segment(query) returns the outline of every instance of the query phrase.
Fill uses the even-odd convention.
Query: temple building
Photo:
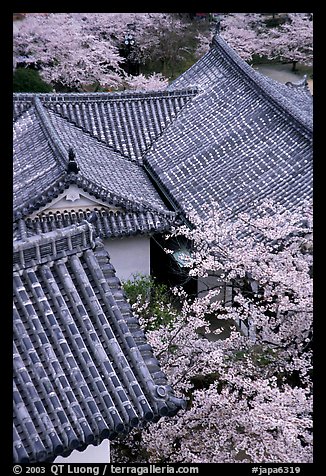
[[[185,406],[185,402],[175,396],[127,302],[120,280],[132,279],[135,274],[154,274],[167,262],[162,253],[162,237],[173,228],[185,223],[187,212],[192,208],[205,220],[206,206],[216,201],[231,217],[242,211],[255,213],[255,204],[268,197],[292,210],[312,195],[312,98],[306,82],[281,84],[258,73],[238,56],[217,33],[207,53],[163,91],[102,93],[14,93],[13,155],[14,321],[14,461],[19,462],[54,461],[57,456],[67,457],[74,450],[81,452],[91,445],[96,447],[146,421],[157,421],[161,416],[172,415]]]

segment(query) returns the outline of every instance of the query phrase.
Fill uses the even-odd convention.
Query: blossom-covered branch
[[[135,429],[130,436],[112,445],[112,460],[122,462],[158,462],[163,463],[186,462],[205,462],[306,463],[312,461],[312,383],[311,379],[312,337],[312,205],[306,202],[300,209],[289,211],[268,201],[256,207],[256,216],[242,215],[229,219],[216,204],[211,204],[205,220],[190,211],[188,219],[195,225],[192,230],[185,226],[172,234],[187,237],[192,254],[188,264],[190,274],[201,280],[209,279],[206,292],[192,300],[181,290],[174,290],[182,305],[169,324],[148,331],[147,336],[178,395],[188,399],[188,408],[172,418],[167,418],[141,429]],[[233,289],[231,307],[221,300],[223,281]],[[240,332],[239,322],[249,323],[252,332],[246,336]]]

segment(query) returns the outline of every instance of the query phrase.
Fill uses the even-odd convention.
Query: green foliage
[[[166,31],[158,37],[159,42],[158,46],[147,59],[144,64],[140,64],[140,72],[143,74],[161,73],[171,82],[177,78],[194,64],[198,59],[196,52],[198,45],[197,34],[207,34],[210,30],[210,22],[206,20],[204,21],[188,21],[184,18],[187,27],[181,35],[171,31]]]
[[[163,74],[171,82],[177,78],[194,64],[197,60],[194,52],[190,52],[187,58],[183,58],[178,60],[174,62],[152,61],[148,61],[145,65],[141,65],[141,73],[146,74],[151,74],[154,72]]]
[[[249,359],[259,367],[264,367],[273,363],[277,357],[276,351],[268,347],[256,345],[250,348],[239,349],[233,353],[234,354],[229,356],[230,360],[239,361],[245,361]]]
[[[13,92],[36,92],[40,93],[47,92],[52,92],[52,88],[49,84],[42,80],[42,79],[37,71],[32,69],[26,68],[17,68],[13,74]]]
[[[267,366],[271,364],[276,360],[277,356],[277,355],[276,351],[269,347],[255,346],[252,350],[251,355],[253,362],[255,362],[258,366],[263,367]]]
[[[219,380],[220,376],[218,372],[210,372],[206,374],[197,374],[193,376],[190,380],[193,385],[195,390],[197,390],[208,389],[210,385],[217,383]],[[192,392],[190,392],[189,396],[190,396]]]
[[[168,287],[164,284],[159,283],[153,277],[141,274],[134,274],[133,279],[123,282],[123,287],[129,301],[137,314],[144,320],[145,330],[153,330],[158,328],[162,325],[168,326],[174,320],[177,310]]]
[[[282,17],[277,17],[273,18],[272,18],[265,20],[265,25],[269,28],[275,28],[286,22],[286,18]]]

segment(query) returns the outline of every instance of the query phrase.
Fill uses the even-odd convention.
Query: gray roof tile
[[[94,243],[91,225],[85,224],[30,237],[14,242],[14,456],[15,462],[29,462],[52,461],[58,454],[67,455],[74,449],[82,450],[90,443],[98,444],[105,438],[113,438],[145,421],[156,420],[165,415],[172,415],[184,405],[183,401],[175,398],[159,365],[125,298],[108,256],[100,242]]]
[[[173,414],[183,405],[173,394],[136,319],[132,314],[106,252],[99,241],[94,242],[93,233],[109,237],[166,231],[179,215],[169,211],[160,197],[164,195],[173,207],[185,211],[191,206],[202,214],[206,203],[216,201],[232,213],[254,209],[256,200],[271,197],[290,208],[312,195],[312,100],[304,89],[279,84],[260,75],[238,57],[220,36],[216,36],[208,53],[161,93],[19,94],[14,95],[14,294],[14,459],[18,462],[52,461],[57,454],[67,455],[75,448],[80,450],[107,437],[112,438],[147,419],[155,420],[166,414]],[[94,212],[98,217],[93,227],[88,223],[76,225],[86,219],[94,221],[90,211],[72,211],[53,214],[42,211],[33,221],[28,215],[46,206],[71,184],[75,184],[103,202],[124,209],[115,213],[103,208]],[[67,173],[69,147],[73,148],[79,173]]]
[[[72,123],[76,125],[114,150],[124,156],[141,163],[143,154],[162,133],[165,128],[170,124],[182,109],[197,93],[196,89],[189,88],[179,91],[167,91],[138,93],[134,92],[112,93],[91,93],[38,94],[40,100],[45,107],[57,113]],[[32,101],[34,95],[19,93],[15,94],[14,113],[15,118],[28,108]]]
[[[174,89],[189,87],[197,87],[203,90],[208,90],[208,89],[226,81],[242,83],[249,89],[254,90],[259,97],[261,101],[269,103],[269,106],[278,110],[292,121],[311,132],[312,126],[312,98],[307,88],[302,88],[304,94],[298,91],[293,91],[293,87],[289,87],[262,75],[257,72],[243,60],[239,56],[223,39],[221,35],[215,35],[212,42],[210,50],[201,59],[169,85],[167,89],[172,91]],[[301,95],[300,104],[297,103],[298,95]],[[234,93],[234,85],[229,91]]]
[[[202,90],[181,112],[174,122],[155,143],[145,158],[145,164],[160,183],[169,193],[172,201],[180,205],[183,210],[193,207],[201,214],[205,204],[214,201],[234,213],[255,206],[255,202],[268,197],[291,208],[312,195],[312,162],[311,97],[305,92],[296,92],[290,101],[292,87],[278,85],[264,79],[236,55],[219,36],[214,41],[211,50],[199,61],[170,85],[169,89],[196,85]],[[295,102],[299,96],[306,107],[296,107]]]
[[[96,235],[105,238],[111,238],[141,234],[160,233],[169,231],[173,225],[180,223],[180,219],[175,213],[171,212],[162,213],[149,211],[111,211],[105,208],[91,210],[72,210],[68,211],[46,212],[39,214],[33,219],[28,218],[24,220],[21,219],[14,223],[13,235],[15,240],[27,237],[35,233],[44,233],[75,224],[81,223],[85,220],[90,220],[90,216],[95,212],[96,220],[92,221]]]
[[[269,195],[291,207],[311,194],[312,99],[304,88],[282,85],[259,74],[243,61],[219,35],[214,37],[210,51],[169,86],[166,91],[157,93],[37,94],[41,106],[40,111],[63,143],[71,141],[75,147],[80,174],[58,179],[50,190],[44,190],[50,178],[41,180],[34,187],[40,191],[36,203],[21,203],[17,217],[26,216],[49,201],[54,193],[53,188],[62,190],[68,183],[73,183],[114,205],[119,204],[129,211],[135,211],[138,202],[147,209],[164,207],[151,187],[153,181],[174,208],[184,210],[192,204],[200,211],[206,201],[216,200],[236,211],[249,203]],[[23,117],[27,102],[33,104],[33,95],[18,93],[15,97],[15,110],[18,117]],[[144,161],[143,167],[136,169],[122,154],[126,154],[132,160]],[[301,184],[301,193],[292,186],[298,179]],[[23,185],[16,185],[18,195],[25,192]],[[56,166],[56,174],[60,173],[61,162]],[[98,159],[93,165],[94,150]]]
[[[37,117],[37,113],[34,107],[29,108],[14,125],[13,142],[13,200],[14,208],[29,202],[31,198],[44,193],[54,181],[58,180],[64,172],[64,168],[61,162],[58,161],[49,143],[46,133]]]
[[[47,204],[73,182],[96,197],[111,204],[123,204],[127,209],[143,207],[148,209],[168,211],[147,175],[141,166],[129,160],[100,142],[56,113],[44,108],[38,96],[33,95],[33,106],[16,119],[14,126],[14,210],[16,219],[27,215]],[[67,169],[68,165],[68,148],[73,149],[76,156],[76,160],[79,170],[79,174],[69,174]]]

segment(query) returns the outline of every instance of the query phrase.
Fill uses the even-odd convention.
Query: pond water
[[[305,73],[299,70],[296,72],[291,71],[292,64],[260,64],[258,65],[254,65],[253,68],[262,74],[282,83],[286,83],[287,81],[296,82],[301,81],[303,78]],[[311,93],[313,93],[313,80],[310,78],[308,73],[308,85]]]

